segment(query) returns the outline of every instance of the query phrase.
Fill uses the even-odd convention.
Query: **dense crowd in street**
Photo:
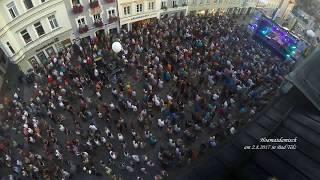
[[[246,28],[237,24],[234,19],[227,16],[206,16],[202,17],[189,16],[185,17],[173,17],[144,25],[140,28],[129,32],[123,30],[117,35],[107,35],[101,38],[93,38],[88,41],[81,41],[53,56],[42,72],[37,72],[33,85],[33,92],[31,99],[25,99],[23,92],[19,89],[10,97],[3,98],[4,107],[1,112],[0,145],[0,177],[7,179],[78,179],[90,176],[98,178],[127,179],[165,179],[170,176],[170,170],[188,166],[202,155],[235,133],[269,103],[283,80],[283,76],[289,72],[292,66],[292,62],[282,60],[273,55],[269,50],[250,38]],[[124,49],[118,54],[112,52],[111,43],[118,40]]]

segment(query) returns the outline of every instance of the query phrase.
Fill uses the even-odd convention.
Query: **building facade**
[[[120,23],[121,28],[128,30],[131,30],[140,26],[144,23],[148,23],[148,22],[156,20],[159,16],[161,1],[159,0],[139,0],[135,1],[131,0],[117,0],[118,4]]]
[[[19,1],[5,0],[0,2],[0,10],[1,14],[0,19],[0,43],[4,46],[3,50],[7,56],[13,63],[18,64],[21,70],[25,73],[30,69],[35,68],[39,68],[45,64],[46,64],[51,55],[56,53],[65,46],[71,43],[69,39],[72,29],[70,23],[64,19],[67,15],[63,0],[27,0]]]
[[[188,5],[188,13],[191,14],[207,14],[211,13],[226,14],[243,14],[241,15],[249,14],[253,13],[256,9],[262,9],[267,12],[269,13],[269,11],[273,12],[279,5],[280,1],[278,0],[189,0]]]
[[[161,0],[160,17],[161,18],[163,18],[173,16],[183,16],[187,14],[188,10],[188,1],[186,0]]]
[[[288,19],[289,16],[293,9],[296,5],[296,1],[294,0],[282,0],[280,5],[276,13],[274,18],[272,19],[276,20],[277,23],[281,24],[287,19]]]
[[[118,0],[119,15],[120,21],[120,26],[125,29],[130,30],[137,28],[143,24],[151,22],[161,18],[167,17],[175,15],[179,15],[179,16],[187,14],[187,0],[141,0],[137,1],[129,0]]]
[[[2,49],[7,57],[14,63],[18,64],[21,70],[25,73],[29,70],[34,68],[37,69],[46,64],[51,55],[59,52],[62,48],[71,44],[70,35],[72,28],[67,16],[68,15],[63,0],[6,0],[2,0],[0,3],[0,10],[1,14],[0,19],[0,44],[2,44]]]
[[[8,59],[4,51],[3,50],[2,44],[0,44],[0,89],[1,89],[4,79],[4,75],[6,74],[6,70],[8,65]]]
[[[119,20],[118,15],[117,4],[116,0],[64,0],[68,15],[73,31],[71,35],[71,39],[75,40],[79,40],[83,38],[94,37],[98,37],[102,36],[106,33],[114,33],[118,32],[119,28]]]

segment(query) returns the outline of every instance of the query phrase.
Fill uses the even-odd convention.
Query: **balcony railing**
[[[104,25],[102,20],[100,18],[98,21],[97,19],[94,23],[95,26],[98,27],[102,27]]]
[[[109,24],[110,24],[117,21],[118,19],[118,17],[114,16],[113,16],[109,18]]]
[[[72,8],[73,13],[77,14],[78,13],[82,13],[83,11],[83,6],[80,4],[76,4],[74,5],[73,6],[73,10]]]
[[[99,6],[99,1],[97,0],[90,2],[90,8],[94,9],[95,8]]]
[[[89,30],[87,25],[83,25],[79,27],[79,32],[80,34],[85,33]]]
[[[114,0],[106,0],[107,3],[114,3],[116,1]]]

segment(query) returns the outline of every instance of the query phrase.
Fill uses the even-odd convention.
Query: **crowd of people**
[[[245,27],[237,24],[234,18],[226,16],[188,16],[184,17],[172,17],[147,24],[131,31],[122,30],[116,35],[106,35],[100,38],[92,38],[65,49],[52,57],[41,73],[37,73],[33,87],[32,99],[25,99],[23,91],[19,89],[9,98],[4,99],[4,107],[1,112],[0,167],[1,177],[7,179],[68,179],[92,176],[97,178],[128,179],[166,179],[170,174],[170,170],[188,165],[204,153],[218,145],[229,136],[234,134],[271,100],[283,80],[283,76],[289,72],[292,66],[292,62],[279,59],[269,50],[251,38]],[[114,41],[120,41],[124,49],[118,54],[112,52],[111,45]]]

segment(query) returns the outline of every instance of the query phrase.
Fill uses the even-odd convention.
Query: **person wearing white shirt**
[[[92,124],[92,125],[89,126],[90,129],[94,132],[98,130],[96,126]]]
[[[234,127],[231,127],[230,130],[230,134],[232,134],[232,135],[236,133],[236,131]]]
[[[59,125],[59,129],[62,133],[63,132],[65,131],[65,127],[61,124]]]

